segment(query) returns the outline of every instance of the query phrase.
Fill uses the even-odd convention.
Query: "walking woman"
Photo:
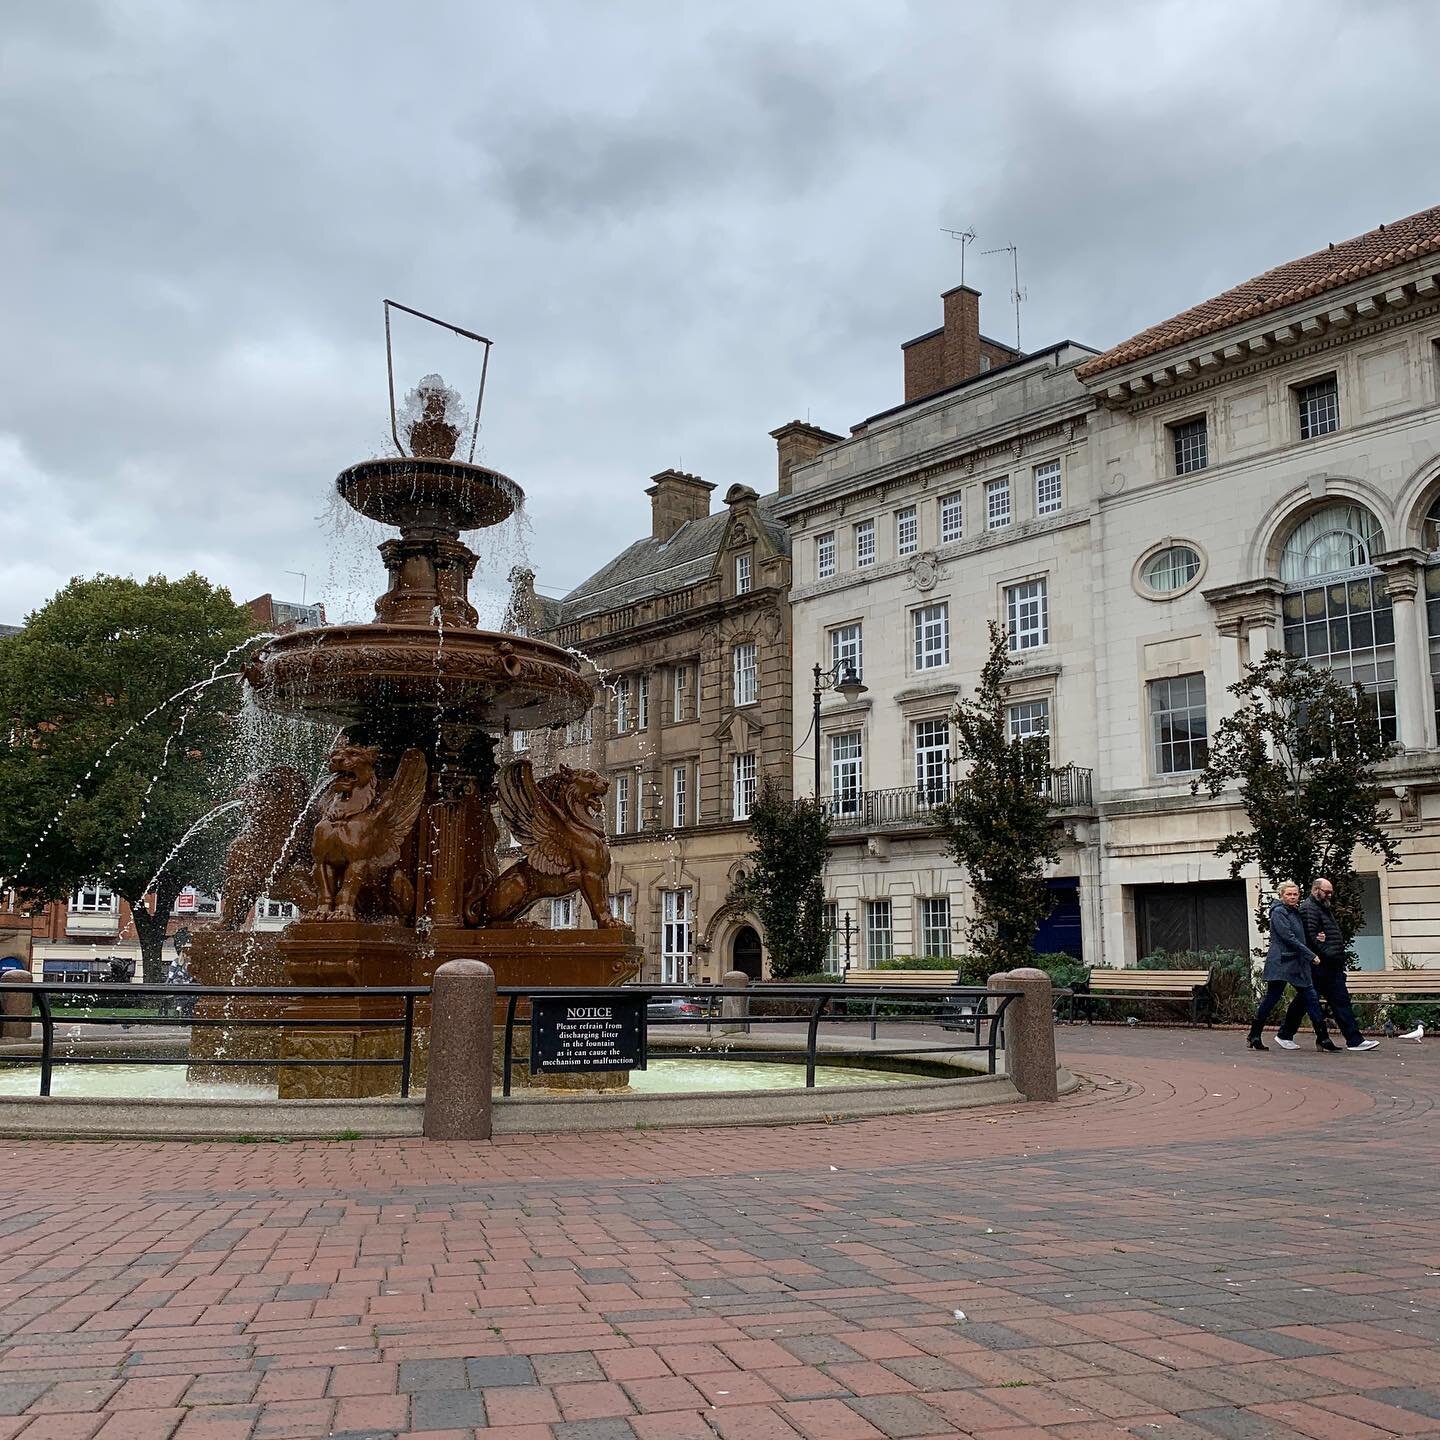
[[[1293,986],[1315,1028],[1318,1048],[1329,1051],[1340,1050],[1329,1038],[1314,979],[1315,968],[1322,962],[1307,944],[1303,923],[1299,912],[1300,892],[1298,885],[1288,881],[1279,887],[1278,896],[1269,913],[1270,939],[1264,970],[1266,990],[1249,1033],[1248,1046],[1255,1050],[1267,1050],[1261,1035],[1266,1020],[1279,1003],[1287,986]],[[1295,1040],[1277,1038],[1277,1044],[1292,1050],[1298,1048]]]

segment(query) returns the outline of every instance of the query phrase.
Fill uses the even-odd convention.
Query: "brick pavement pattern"
[[[415,1141],[248,1144],[0,1143],[0,1440],[281,1440],[286,1437],[536,1440],[1133,1440],[1440,1439],[1439,1047],[1392,1044],[1363,1056],[1245,1052],[1239,1032],[1061,1030],[1061,1051],[1086,1084],[1058,1105],[791,1127],[648,1132],[444,1145]]]

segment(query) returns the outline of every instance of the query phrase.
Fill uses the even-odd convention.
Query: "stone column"
[[[1433,692],[1419,607],[1421,576],[1418,552],[1399,551],[1376,557],[1376,562],[1383,571],[1392,605],[1396,675],[1396,700],[1399,741],[1408,750],[1424,749],[1436,744]]]
[[[30,1040],[33,1032],[31,1017],[34,1003],[30,995],[18,991],[0,992],[0,1015],[4,1016],[0,1023],[0,1040]],[[29,971],[7,971],[0,975],[0,985],[9,985],[30,984],[34,979]]]
[[[721,1012],[723,1021],[719,1028],[720,1034],[748,1033],[748,998],[744,993],[749,987],[749,976],[743,971],[733,970],[725,973],[720,984],[727,993],[722,1000]]]
[[[1081,914],[1081,931],[1082,953],[1090,965],[1105,963],[1104,914],[1103,902],[1100,830],[1101,822],[1078,821],[1073,824],[1074,842],[1076,846]]]
[[[435,926],[451,928],[462,925],[465,899],[464,890],[466,875],[467,809],[464,797],[455,795],[456,780],[448,773],[441,777],[438,794],[421,822],[430,844],[430,865],[431,919]]]
[[[1021,997],[1011,1001],[1004,1015],[1006,1072],[1018,1091],[1029,1101],[1057,1101],[1058,1097],[1053,1011],[1053,987],[1049,976],[1038,968],[1022,967],[1010,972],[990,975],[987,987],[993,991],[1021,991]]]
[[[1219,678],[1221,693],[1212,697],[1212,734],[1219,721],[1238,710],[1238,700],[1228,692],[1228,687],[1240,680],[1245,664],[1262,662],[1267,650],[1282,648],[1278,620],[1278,603],[1284,592],[1281,582],[1270,577],[1262,577],[1256,580],[1205,591],[1204,597],[1214,611],[1216,627],[1221,637],[1219,652]]]
[[[489,1140],[492,1132],[492,1076],[496,982],[492,968],[474,959],[459,959],[442,964],[433,975],[427,1083],[422,1134],[429,1140]]]
[[[1279,627],[1273,612],[1251,614],[1245,619],[1247,657],[1250,664],[1262,664],[1267,653],[1282,648]]]
[[[1247,640],[1242,617],[1220,621],[1216,627],[1220,636],[1219,657],[1219,692],[1214,698],[1213,708],[1216,723],[1234,713],[1239,707],[1239,701],[1230,691],[1230,687],[1240,680],[1244,664],[1248,660]]]

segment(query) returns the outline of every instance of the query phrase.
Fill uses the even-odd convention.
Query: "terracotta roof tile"
[[[1077,374],[1082,380],[1325,292],[1424,255],[1440,251],[1440,205],[1277,267],[1145,330],[1078,367]]]

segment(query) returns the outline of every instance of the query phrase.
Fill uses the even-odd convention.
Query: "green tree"
[[[67,898],[82,881],[97,880],[130,904],[147,982],[163,980],[163,941],[173,903],[185,885],[216,881],[224,827],[201,828],[172,859],[171,852],[196,822],[230,793],[235,780],[234,725],[241,689],[234,676],[255,627],[248,612],[196,573],[176,581],[105,576],[76,580],[30,617],[20,633],[0,643],[0,709],[10,728],[0,739],[0,870],[31,905]],[[150,880],[159,872],[151,911],[145,902]]]
[[[1215,853],[1230,860],[1231,876],[1239,877],[1245,866],[1255,864],[1270,887],[1293,879],[1306,894],[1315,878],[1326,875],[1335,887],[1334,909],[1347,933],[1353,935],[1365,918],[1352,861],[1355,849],[1370,850],[1388,867],[1401,859],[1385,828],[1390,813],[1381,808],[1376,768],[1395,748],[1381,733],[1374,698],[1357,685],[1347,685],[1328,669],[1278,651],[1270,651],[1261,662],[1247,665],[1241,679],[1227,688],[1241,704],[1215,731],[1206,768],[1191,788],[1217,798],[1235,782],[1250,828],[1225,835]],[[1263,902],[1256,917],[1262,931],[1269,927]]]
[[[957,758],[969,770],[940,815],[950,852],[971,878],[974,912],[966,927],[968,947],[997,971],[1031,963],[1035,930],[1049,915],[1053,903],[1045,882],[1045,867],[1058,859],[1057,832],[1048,791],[1049,743],[1044,735],[1013,738],[1009,735],[1005,682],[1013,662],[1005,629],[993,622],[989,625],[990,649],[974,696],[956,704]]]
[[[826,923],[823,875],[828,858],[830,820],[824,802],[812,797],[795,799],[769,775],[763,777],[750,814],[750,835],[755,845],[745,873],[732,889],[730,900],[751,910],[759,920],[770,956],[772,978],[779,980],[823,970],[830,932]]]

